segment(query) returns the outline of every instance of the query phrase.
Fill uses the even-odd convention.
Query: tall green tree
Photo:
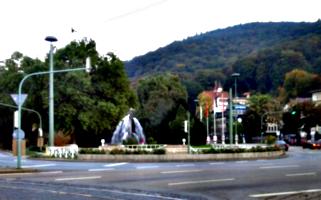
[[[137,88],[137,94],[140,106],[139,105],[138,117],[141,122],[146,134],[147,138],[152,137],[159,143],[175,143],[179,140],[181,140],[180,135],[174,132],[169,131],[170,127],[169,126],[170,122],[177,118],[177,114],[183,112],[178,112],[179,105],[182,105],[186,110],[187,104],[187,93],[185,87],[181,83],[178,77],[174,75],[170,74],[160,74],[162,75],[150,76],[145,78],[139,81]],[[183,127],[183,121],[182,124]]]
[[[286,92],[286,95],[287,99],[299,97],[310,97],[311,95],[311,91],[316,89],[320,89],[320,85],[321,83],[320,78],[318,75],[310,73],[306,71],[297,69],[295,69],[285,74],[284,88]]]
[[[124,68],[123,62],[112,53],[105,56],[100,56],[96,50],[96,44],[93,40],[87,41],[72,42],[62,49],[58,49],[54,55],[54,69],[60,69],[85,67],[86,59],[90,57],[93,68],[89,74],[83,71],[62,73],[55,73],[54,78],[55,130],[65,134],[70,134],[75,142],[81,146],[96,146],[100,144],[100,139],[105,138],[108,143],[117,124],[129,109],[136,106],[137,100],[134,90],[132,90]],[[15,52],[10,59],[6,60],[5,66],[0,69],[0,102],[7,102],[13,103],[9,94],[17,93],[19,82],[26,74],[42,71],[48,71],[49,62],[47,58],[45,62],[25,56],[18,52]],[[28,93],[28,98],[23,106],[36,110],[41,114],[43,121],[45,137],[48,129],[48,75],[42,75],[40,76],[33,76],[26,80],[23,86],[23,93]],[[5,113],[0,107],[0,129],[6,131],[7,139],[11,138],[13,127],[12,117],[14,112],[7,109]],[[22,126],[30,143],[30,136],[33,124],[38,123],[39,119],[32,114],[23,112],[22,120],[23,118]],[[5,141],[8,145],[12,142]]]
[[[247,139],[247,141],[251,141],[252,137],[259,136],[261,135],[261,117],[265,117],[263,119],[264,122],[267,117],[272,117],[275,121],[280,121],[282,116],[280,102],[276,99],[269,95],[268,95],[256,94],[258,95],[254,95],[249,98],[249,108],[244,115],[242,123],[243,127],[246,132],[245,135]],[[264,129],[266,127],[262,124]],[[272,113],[269,116],[268,113]]]

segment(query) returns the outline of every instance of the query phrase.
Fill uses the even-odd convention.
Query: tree
[[[146,137],[152,137],[159,143],[171,143],[175,142],[179,140],[179,134],[168,131],[170,130],[169,123],[179,116],[177,116],[179,106],[182,105],[186,110],[187,104],[187,93],[185,88],[180,82],[177,76],[170,74],[159,74],[161,75],[151,76],[147,77],[139,81],[137,87],[137,94],[140,106],[139,105],[138,116],[139,120],[140,120],[145,131]],[[183,121],[182,124],[183,127]]]
[[[303,70],[295,69],[286,74],[285,76],[284,87],[287,94],[286,95],[287,99],[299,97],[310,97],[311,95],[311,90],[320,88],[320,83],[321,83],[320,79],[317,75],[309,73]]]
[[[111,53],[106,56],[101,57],[98,55],[94,41],[82,41],[78,43],[73,42],[69,45],[57,52],[58,63],[71,67],[85,66],[85,62],[88,55],[91,59],[93,68],[90,75],[80,72],[69,73],[57,75],[56,82],[61,83],[57,86],[56,93],[56,103],[60,106],[56,108],[56,124],[57,128],[69,134],[74,134],[74,140],[79,144],[83,146],[98,144],[101,138],[106,138],[106,141],[109,141],[117,124],[129,109],[136,106],[136,97],[133,90],[130,87],[130,83],[125,72],[123,64],[116,55]]]
[[[101,138],[106,138],[106,142],[110,138],[118,122],[130,108],[136,106],[137,100],[134,92],[131,88],[122,62],[115,55],[111,53],[106,56],[100,56],[96,50],[96,45],[94,41],[86,41],[72,42],[62,49],[58,49],[54,56],[54,69],[75,68],[84,67],[86,62],[87,56],[91,58],[93,68],[89,75],[82,71],[76,72],[56,73],[54,77],[55,95],[54,93],[55,113],[55,127],[56,131],[66,135],[70,135],[72,139],[70,142],[76,141],[79,146],[97,146]],[[11,101],[9,94],[17,93],[19,83],[25,74],[42,71],[48,71],[48,58],[45,62],[25,56],[18,52],[15,52],[11,59],[6,60],[6,66],[0,70],[0,101],[5,103]],[[35,76],[26,80],[23,86],[23,92],[29,94],[24,106],[36,110],[41,114],[43,121],[45,136],[48,128],[48,76],[45,75],[41,76]],[[8,131],[4,134],[11,136],[13,128],[12,115],[1,109],[0,125],[1,130]],[[25,130],[27,139],[32,130],[32,124],[39,121],[36,117],[29,113],[23,112],[23,119],[22,128]],[[9,127],[7,122],[11,122]],[[4,125],[8,126],[4,129]]]
[[[252,137],[261,135],[261,117],[266,113],[277,113],[281,111],[281,107],[280,103],[276,99],[269,95],[265,95],[257,94],[258,95],[254,95],[249,98],[249,108],[244,115],[242,123],[243,126],[246,131],[245,136],[247,137],[247,141],[251,141]],[[277,121],[281,121],[280,113],[277,115],[273,115],[273,120]]]

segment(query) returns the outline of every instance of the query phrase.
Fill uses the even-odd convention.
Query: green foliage
[[[270,146],[266,147],[257,146],[255,147],[250,148],[252,149],[236,148],[212,148],[203,150],[202,153],[206,154],[210,154],[227,153],[243,153],[260,152],[266,152],[277,151],[281,150],[279,148],[274,146]]]
[[[79,153],[80,154],[104,154],[108,153],[106,151],[102,149],[92,148],[80,148]]]
[[[277,139],[276,136],[271,135],[267,135],[269,136],[266,136],[265,141],[266,144],[271,145],[275,143]]]
[[[123,63],[113,54],[111,53],[106,56],[99,56],[96,50],[96,45],[94,41],[86,41],[72,42],[62,49],[58,49],[54,56],[54,69],[77,68],[84,67],[86,62],[86,58],[90,57],[93,68],[89,75],[83,71],[62,73],[56,73],[54,77],[55,107],[55,129],[65,135],[70,135],[72,142],[76,142],[79,146],[92,146],[97,144],[101,138],[111,138],[113,132],[118,122],[131,107],[135,107],[137,103],[137,99],[134,92],[130,87],[130,83],[125,72]],[[20,52],[15,52],[10,59],[6,60],[5,66],[0,69],[0,102],[6,103],[11,102],[9,94],[17,93],[18,86],[20,81],[25,74],[42,71],[47,71],[49,63],[48,58],[45,63],[39,60],[24,56]],[[43,119],[43,128],[46,136],[48,120],[48,76],[35,76],[26,80],[23,86],[23,93],[27,93],[28,97],[24,105],[26,107],[31,108],[39,112]],[[35,133],[31,132],[31,125],[35,123],[39,124],[38,117],[24,111],[22,127],[26,131],[26,136],[29,140]],[[11,136],[12,128],[7,124],[13,124],[13,122],[8,123],[8,117],[14,114],[1,111],[0,121],[0,128],[6,132],[2,134]],[[6,140],[5,143],[9,143],[9,138],[0,138],[0,141]],[[8,130],[3,129],[4,125],[8,126]]]
[[[177,127],[178,120],[182,119],[183,111],[181,105],[186,107],[187,99],[187,94],[186,90],[180,82],[178,77],[171,74],[164,74],[145,78],[139,81],[137,88],[137,95],[139,100],[140,106],[138,111],[137,116],[141,123],[144,128],[147,138],[152,137],[159,143],[174,143],[178,140],[181,140],[180,135],[170,131],[170,123],[172,128]],[[183,126],[183,122],[181,122],[182,128]],[[177,119],[175,122],[175,117]]]
[[[186,84],[189,95],[195,98],[191,92],[197,83],[206,91],[213,86],[214,81],[220,81],[224,84],[224,88],[230,88],[233,84],[233,78],[229,76],[234,72],[239,72],[241,75],[238,80],[238,88],[239,92],[243,92],[252,91],[262,93],[270,93],[276,96],[279,87],[283,85],[285,74],[294,69],[299,69],[314,73],[321,73],[321,35],[320,33],[321,25],[320,21],[313,23],[250,23],[213,31],[191,37],[181,41],[177,41],[165,47],[141,56],[135,58],[131,61],[126,63],[126,69],[130,77],[135,78],[147,75],[152,75],[156,73],[167,71],[177,74],[184,79],[188,78],[189,82],[195,82],[195,84]],[[316,83],[313,89],[320,88]],[[189,101],[189,105],[192,105],[192,101]]]
[[[298,97],[310,97],[311,95],[311,91],[317,89],[319,89],[321,82],[321,78],[316,75],[303,70],[294,69],[285,75],[284,86],[286,93],[287,100]]]
[[[252,137],[261,135],[261,117],[264,117],[263,120],[264,122],[268,116],[264,113],[273,112],[271,113],[276,112],[276,114],[268,117],[273,117],[274,122],[275,121],[280,121],[282,116],[280,112],[282,109],[280,102],[276,99],[274,97],[273,99],[271,95],[266,95],[256,94],[258,95],[254,95],[249,98],[249,108],[246,112],[242,118],[243,119],[242,124],[244,130],[246,130],[245,137],[246,135],[246,141],[251,142]],[[265,126],[263,126],[263,129],[265,129]]]

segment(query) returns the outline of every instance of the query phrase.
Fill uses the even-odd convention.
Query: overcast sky
[[[49,49],[49,44],[43,39],[49,35],[57,36],[58,41],[55,45],[60,49],[71,41],[87,37],[96,41],[98,51],[102,55],[112,51],[122,60],[127,60],[167,45],[174,41],[181,40],[194,35],[217,29],[250,22],[278,22],[282,21],[303,22],[314,22],[321,18],[321,0],[316,0],[0,0],[0,7],[0,61],[9,58],[14,51],[18,51],[29,57],[44,59]],[[73,27],[77,32],[71,33]]]

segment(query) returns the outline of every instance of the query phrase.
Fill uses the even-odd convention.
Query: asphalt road
[[[321,151],[296,148],[291,147],[286,158],[271,160],[252,160],[217,162],[147,163],[133,163],[65,162],[34,160],[22,159],[22,167],[28,169],[38,169],[39,172],[8,174],[0,174],[0,199],[44,199],[48,200],[55,199],[321,199]],[[8,154],[0,153],[0,166],[15,166],[16,160]]]

